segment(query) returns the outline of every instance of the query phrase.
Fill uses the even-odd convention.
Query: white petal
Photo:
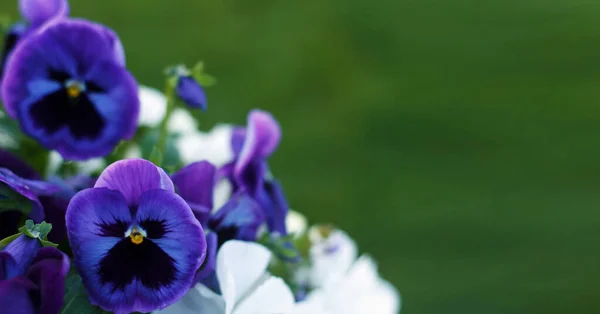
[[[161,122],[164,117],[166,113],[166,98],[161,92],[156,89],[144,86],[139,86],[140,112],[138,120],[138,124],[142,126],[148,126],[152,127],[156,126]]]
[[[374,261],[368,256],[363,256],[353,265],[347,276],[341,281],[334,284],[329,284],[319,290],[312,293],[310,297],[319,297],[322,301],[326,309],[333,313],[356,314],[369,314],[373,313],[384,314],[395,314],[399,313],[400,307],[400,296],[396,289],[388,282],[381,279],[377,272],[377,267]]]
[[[106,166],[106,161],[102,158],[95,158],[84,161],[75,163],[79,174],[83,174],[88,175],[98,170],[103,170]]]
[[[211,290],[202,284],[199,284],[189,290],[187,294],[174,304],[162,310],[160,310],[152,313],[171,314],[225,314],[225,302],[222,297]]]
[[[340,230],[332,230],[326,238],[319,237],[320,232],[314,226],[310,231],[311,241],[313,245],[310,250],[310,255],[312,263],[311,278],[311,285],[314,287],[320,287],[332,282],[337,282],[345,276],[357,257],[357,247],[355,242],[344,232]]]
[[[48,166],[47,164],[46,173],[46,177],[50,177],[56,174],[64,159],[62,157],[59,153],[55,151],[51,151],[49,155]]]
[[[79,162],[73,162],[76,168],[78,174],[88,175],[98,170],[103,170],[106,166],[106,161],[102,158],[93,158],[88,160]],[[49,160],[46,172],[46,175],[49,177],[55,174],[59,169],[64,161],[65,161],[59,153],[55,151],[51,151],[49,156]]]
[[[138,158],[142,158],[142,153],[140,148],[138,145],[131,143],[125,152],[124,155],[124,159]]]
[[[227,309],[226,313],[230,313],[234,304],[238,302],[243,297],[249,293],[249,291],[265,273],[267,267],[271,256],[270,251],[261,245],[256,243],[231,240],[223,244],[217,255],[216,273],[220,286],[223,297],[226,303]]]
[[[184,133],[177,139],[176,144],[182,161],[187,164],[192,162],[206,160],[218,167],[220,167],[232,161],[233,157],[233,152],[231,146],[231,137],[233,129],[230,125],[217,125],[209,133],[197,132]]]
[[[233,314],[285,314],[290,312],[294,305],[294,297],[290,289],[281,278],[274,277],[270,277],[259,286],[239,304],[236,307]]]
[[[305,231],[307,227],[307,220],[305,216],[295,211],[290,210],[287,215],[285,223],[288,233],[293,233],[296,237],[302,235]]]
[[[232,187],[231,183],[227,180],[220,180],[216,185],[213,194],[213,201],[214,211],[219,209],[230,199],[232,192]]]
[[[197,131],[197,125],[196,121],[192,115],[186,109],[178,108],[173,111],[171,116],[168,122],[167,127],[168,130],[174,133],[178,133],[183,134]]]

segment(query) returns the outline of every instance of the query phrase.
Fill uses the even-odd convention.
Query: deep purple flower
[[[204,90],[200,84],[191,76],[187,75],[183,75],[178,77],[176,88],[176,92],[178,97],[182,100],[189,106],[193,108],[199,108],[206,111],[207,105],[207,101],[206,96]]]
[[[265,222],[265,216],[258,203],[253,200],[247,193],[240,191],[231,197],[229,201],[211,217],[208,223],[209,228],[217,234],[219,247],[225,242],[234,239],[248,241],[255,241],[259,228]]]
[[[4,275],[0,279],[10,279],[17,276],[25,274],[26,269],[30,266],[42,245],[38,238],[33,238],[23,234],[21,234],[0,251],[0,261],[4,261],[6,263],[0,263],[0,265],[4,264],[2,268],[4,268]]]
[[[19,7],[22,15],[26,22],[18,22],[11,26],[5,38],[4,50],[0,62],[0,75],[2,75],[5,63],[13,49],[15,48],[19,41],[27,35],[33,32],[46,23],[55,19],[59,19],[67,16],[69,12],[69,6],[67,0],[19,0]]]
[[[168,306],[183,296],[193,282],[194,276],[206,255],[206,242],[203,229],[184,200],[174,192],[173,183],[165,172],[148,161],[140,159],[129,159],[116,162],[105,169],[98,179],[94,188],[81,191],[70,201],[66,218],[69,239],[74,256],[74,261],[89,295],[90,302],[106,310],[119,313],[148,312]]]
[[[270,231],[283,235],[287,234],[285,220],[289,207],[279,183],[270,174],[267,159],[276,149],[281,137],[281,131],[278,123],[269,113],[258,110],[252,110],[248,117],[248,124],[246,129],[238,128],[233,133],[231,141],[232,149],[235,155],[234,161],[220,169],[220,173],[229,178],[235,191],[246,191],[257,202],[264,213]]]
[[[194,213],[195,216],[202,225],[206,226],[213,207],[213,194],[216,177],[216,169],[212,164],[206,161],[201,161],[190,164],[172,175],[171,177],[177,189],[177,193],[186,201]]]
[[[10,54],[20,40],[25,34],[28,28],[24,23],[16,23],[10,27],[8,31],[4,40],[3,50],[2,54],[0,58],[0,76],[2,76],[4,69],[5,64]]]
[[[3,267],[0,267],[0,307],[3,313],[14,313],[33,314],[37,313],[52,314],[58,314],[63,306],[64,286],[65,277],[69,269],[70,265],[69,259],[64,253],[53,247],[45,247],[40,249],[26,272],[15,277],[7,278],[3,272]],[[15,263],[16,261],[9,256],[4,258],[0,257],[0,263]]]
[[[139,111],[139,103],[136,81],[125,68],[122,47],[114,32],[101,25],[82,20],[60,19],[47,24],[18,43],[8,60],[2,84],[2,96],[7,113],[18,120],[23,131],[37,140],[48,149],[55,149],[67,159],[81,160],[106,155],[111,152],[120,140],[132,137],[136,129],[137,118]]]
[[[21,14],[31,27],[37,27],[53,19],[65,17],[69,15],[69,6],[67,0],[19,0],[19,7]]]
[[[213,232],[206,234],[206,239],[207,251],[205,260],[201,267],[196,274],[194,281],[194,283],[203,282],[209,277],[215,275],[216,263],[216,258],[218,247],[218,242],[217,235]]]

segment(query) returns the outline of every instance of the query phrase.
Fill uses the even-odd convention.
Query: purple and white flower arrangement
[[[282,184],[274,175],[268,161],[282,139],[281,126],[270,113],[257,109],[249,112],[245,127],[221,123],[208,132],[201,132],[190,110],[208,110],[205,89],[215,80],[204,72],[201,62],[191,69],[181,64],[167,68],[165,92],[139,85],[126,66],[124,48],[116,33],[104,25],[70,16],[67,0],[19,0],[22,19],[7,29],[1,61],[0,158],[0,308],[3,313],[76,313],[257,314],[398,314],[401,306],[398,291],[379,276],[375,261],[368,255],[359,256],[356,244],[345,232],[329,225],[308,226],[306,217],[290,209]]]

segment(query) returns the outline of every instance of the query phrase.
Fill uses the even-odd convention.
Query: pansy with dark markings
[[[57,150],[65,159],[82,160],[109,154],[121,139],[130,138],[135,133],[139,109],[139,102],[136,81],[124,66],[124,58],[122,46],[114,32],[104,26],[83,20],[59,19],[46,24],[34,33],[26,36],[15,48],[7,62],[2,83],[2,97],[7,113],[13,118],[17,119],[23,132],[34,138],[47,148]]]
[[[70,202],[66,216],[68,234],[74,257],[74,263],[80,274],[89,295],[90,302],[108,311],[119,313],[148,312],[168,306],[184,295],[193,282],[194,277],[206,254],[206,242],[203,229],[187,203],[175,193],[173,183],[164,171],[148,161],[140,159],[129,159],[116,162],[105,169],[93,188],[80,191]]]
[[[12,51],[25,36],[34,32],[46,23],[68,16],[69,10],[69,6],[67,0],[19,0],[19,6],[20,12],[24,20],[11,25],[5,37],[2,55],[0,59],[0,76],[3,72],[4,66]]]
[[[272,115],[266,112],[258,110],[254,110],[249,113],[247,128],[237,128],[232,132],[231,145],[234,155],[234,160],[220,169],[220,174],[228,178],[232,184],[234,193],[240,191],[245,191],[259,204],[265,216],[267,225],[270,231],[282,235],[287,235],[285,220],[289,207],[281,186],[270,174],[267,159],[276,149],[281,138],[281,130],[279,125]]]

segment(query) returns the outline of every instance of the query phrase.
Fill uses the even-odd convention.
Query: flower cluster
[[[126,67],[124,49],[116,33],[105,26],[88,20],[69,17],[69,6],[66,0],[19,0],[22,20],[8,28],[1,62],[0,165],[0,308],[7,313],[113,313],[294,314],[396,314],[400,308],[399,294],[391,284],[379,277],[375,262],[368,256],[358,256],[356,245],[344,232],[329,225],[308,226],[305,217],[290,209],[282,186],[269,167],[269,157],[274,154],[282,137],[281,127],[268,111],[251,110],[245,126],[218,125],[206,133],[200,131],[190,111],[207,108],[205,89],[214,82],[200,63],[190,69],[181,64],[166,69],[166,90],[162,92],[139,85]]]

